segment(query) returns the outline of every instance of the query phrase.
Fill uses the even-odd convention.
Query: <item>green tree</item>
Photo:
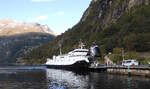
[[[123,40],[125,48],[129,51],[131,50],[135,50],[136,36],[134,33],[132,33],[128,36],[124,37],[124,42]]]

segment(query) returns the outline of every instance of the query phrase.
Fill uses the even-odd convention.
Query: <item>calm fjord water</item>
[[[88,72],[76,72],[63,70],[47,69],[44,67],[33,67],[29,66],[27,67],[0,67],[0,89],[150,89],[150,80],[149,78],[141,77],[132,77],[116,75],[112,75],[104,73]]]

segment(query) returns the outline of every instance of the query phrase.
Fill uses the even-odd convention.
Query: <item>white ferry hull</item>
[[[90,64],[85,61],[78,61],[73,64],[69,65],[52,65],[46,64],[47,68],[61,69],[75,70],[87,70],[89,66],[89,65]]]

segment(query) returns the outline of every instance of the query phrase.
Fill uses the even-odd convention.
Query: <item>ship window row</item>
[[[72,60],[76,60],[74,59],[70,59],[66,60],[65,58],[65,60],[63,59],[59,60],[61,59],[57,60],[54,60],[59,62],[60,61],[65,61]]]
[[[87,56],[85,55],[73,55],[68,57],[72,57],[83,56]]]
[[[87,51],[73,51],[76,52],[89,52]]]

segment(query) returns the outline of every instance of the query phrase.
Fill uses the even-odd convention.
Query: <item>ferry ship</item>
[[[96,51],[92,51],[88,49],[85,49],[84,46],[85,46],[81,41],[80,43],[80,48],[76,49],[75,49],[71,51],[66,54],[61,54],[61,49],[60,51],[60,55],[56,56],[52,56],[54,57],[52,59],[48,58],[47,59],[46,65],[48,68],[63,69],[86,69],[88,68],[90,64],[90,60],[91,56],[90,53],[93,52],[91,53],[95,52],[96,54]],[[96,50],[94,49],[92,48],[92,50]],[[96,45],[95,47],[97,47]]]

